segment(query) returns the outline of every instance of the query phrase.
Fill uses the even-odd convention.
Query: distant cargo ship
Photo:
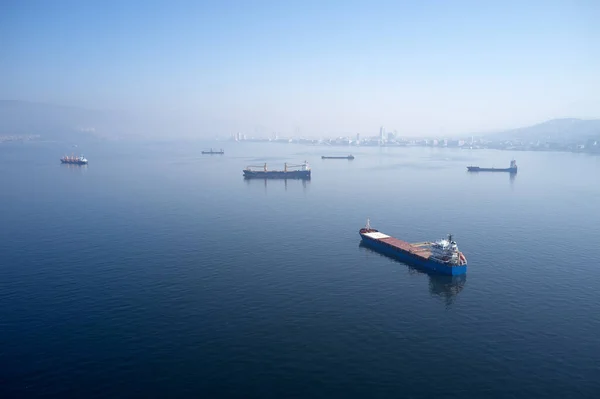
[[[509,168],[482,168],[478,166],[469,166],[467,167],[468,171],[473,172],[502,172],[517,173],[517,165],[515,160],[512,160]]]
[[[73,156],[69,157],[70,156],[65,156],[61,159],[61,163],[66,164],[67,164],[88,165],[88,160],[82,155],[78,157]]]
[[[353,160],[354,158],[354,156],[353,155],[349,155],[347,156],[323,156],[320,158],[325,159],[342,159]]]
[[[202,154],[217,154],[222,155],[224,154],[224,150],[222,149],[218,151],[213,151],[212,147],[210,150],[211,151],[202,151]]]
[[[297,165],[292,165],[284,164],[284,170],[268,170],[266,162],[263,166],[248,166],[243,172],[245,178],[264,178],[287,179],[311,179],[311,170],[306,160],[303,164]],[[299,169],[294,169],[290,170],[289,168],[301,168]],[[261,168],[258,170],[252,168],[254,168]]]
[[[366,227],[360,229],[359,233],[364,244],[378,251],[396,258],[407,263],[438,273],[448,275],[460,275],[466,273],[467,269],[467,260],[463,253],[459,251],[456,243],[450,234],[447,239],[430,242],[411,244],[406,242],[382,233],[375,229],[371,228],[369,220],[367,220]]]

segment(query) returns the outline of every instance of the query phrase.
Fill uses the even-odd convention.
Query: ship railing
[[[247,170],[251,171],[253,168],[256,169],[260,169],[264,170],[266,169],[266,165],[250,165],[246,167],[246,171]]]
[[[283,170],[270,170],[273,172],[288,172],[304,170],[307,171],[311,169],[299,169],[301,168],[305,166],[306,165],[295,165],[285,164]],[[267,170],[265,165],[248,165],[245,170],[247,170],[251,171],[254,169]],[[294,170],[289,170],[292,169]]]
[[[288,169],[291,168],[303,168],[308,166],[305,164],[286,164],[286,166]],[[307,170],[309,169],[304,169]]]

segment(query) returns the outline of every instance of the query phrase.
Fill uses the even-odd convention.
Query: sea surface
[[[230,142],[197,142],[90,141],[85,143],[33,142],[0,144],[0,398],[117,398],[184,397],[207,398],[600,398],[600,158],[581,154],[420,148],[353,148]],[[416,242],[438,239],[452,232],[469,263],[466,277],[433,276],[360,246],[358,231],[369,217],[373,227],[398,238]],[[312,168],[312,180],[243,180],[243,167],[267,162],[273,169],[307,160]],[[512,157],[518,161],[519,174],[465,172],[468,165],[507,167]],[[60,165],[60,156],[83,152],[90,162],[86,167]],[[321,155],[345,155],[352,152],[356,160],[321,160]],[[209,147],[225,149],[225,155],[200,155]]]

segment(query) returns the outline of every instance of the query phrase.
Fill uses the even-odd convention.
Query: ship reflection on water
[[[304,191],[310,183],[310,179],[298,179],[294,178],[288,179],[280,178],[282,179],[262,178],[250,178],[244,177],[243,180],[249,185],[257,185],[259,184],[264,185],[265,190],[269,186],[267,185],[278,186],[283,185],[287,192],[288,184],[296,185],[297,184],[301,184]]]
[[[454,302],[459,292],[463,290],[466,283],[466,274],[455,276],[444,275],[436,274],[428,270],[416,267],[412,265],[403,262],[391,256],[373,250],[360,241],[359,247],[363,250],[384,257],[388,258],[407,266],[410,275],[427,275],[429,279],[429,291],[432,296],[441,298],[444,302],[446,307],[450,307]]]
[[[516,179],[517,175],[517,172],[510,172],[506,174],[510,175],[509,176],[509,181],[511,185],[513,184]],[[479,172],[470,172],[468,171],[464,173],[466,173],[474,179],[479,178]]]
[[[421,273],[429,274],[429,290],[431,295],[440,297],[445,303],[446,307],[450,307],[454,302],[459,292],[463,290],[466,283],[466,274],[456,276],[438,275],[434,275],[430,273],[418,271]]]
[[[71,170],[75,172],[80,172],[82,173],[87,171],[88,165],[86,164],[81,164],[83,165],[77,164],[72,164],[62,163],[64,164],[60,164],[61,169],[62,168],[65,168]]]

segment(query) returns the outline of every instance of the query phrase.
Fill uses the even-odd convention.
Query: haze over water
[[[0,144],[0,396],[5,397],[393,397],[427,398],[432,397],[596,397],[600,391],[600,320],[598,243],[600,239],[600,158],[585,155],[416,148],[331,148],[294,145],[190,142],[86,143],[77,148],[91,161],[88,167],[62,166],[57,158],[72,151],[64,143],[36,142]],[[360,246],[358,231],[369,217],[374,228],[407,241],[434,240],[452,232],[470,264],[465,278],[431,276]],[[247,165],[268,162],[271,169],[308,160],[314,172],[311,181],[243,180],[241,170]],[[519,165],[519,174],[467,174],[466,165],[506,167],[513,156]],[[356,160],[321,160],[320,155],[342,155],[355,154]],[[224,147],[225,156],[200,155],[201,149]]]
[[[161,138],[177,136],[189,138],[225,136],[238,132],[259,136],[278,134],[314,137],[377,134],[380,125],[407,136],[458,137],[531,125],[555,118],[600,119],[600,60],[598,53],[600,8],[597,1],[506,0],[499,2],[455,1],[324,1],[154,1],[129,0],[92,2],[70,1],[9,1],[0,8],[0,35],[2,41],[0,100],[23,100],[119,113],[99,116],[94,123],[80,117],[65,127],[89,129],[113,138],[118,133]],[[14,122],[28,134],[35,116]]]

